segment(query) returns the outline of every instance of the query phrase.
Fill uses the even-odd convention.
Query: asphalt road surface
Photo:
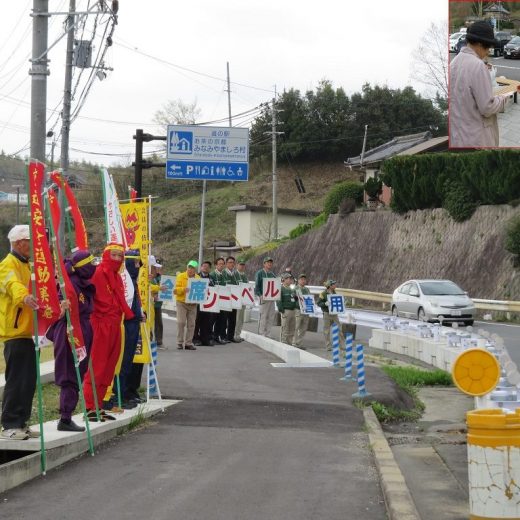
[[[497,76],[504,76],[509,79],[520,81],[520,59],[505,59],[501,57],[494,58],[490,57],[489,60],[497,69]]]
[[[99,450],[94,457],[85,456],[0,496],[0,518],[40,520],[142,519],[165,520],[342,520],[347,519],[386,520],[386,512],[361,413],[351,402],[351,395],[356,389],[354,383],[339,381],[337,370],[272,368],[270,364],[281,360],[247,343],[210,347],[199,347],[197,351],[178,351],[175,347],[175,322],[165,319],[165,335],[170,350],[159,352],[159,379],[163,395],[185,400],[156,418],[155,424],[119,437]],[[376,368],[367,367],[367,376],[374,380],[370,392],[391,392]]]

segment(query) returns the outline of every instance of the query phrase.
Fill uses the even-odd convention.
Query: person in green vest
[[[227,318],[226,311],[221,311],[216,315],[213,328],[213,334],[214,342],[220,344],[226,344],[230,342],[227,339],[226,332]],[[213,282],[214,286],[226,286],[226,279],[224,274],[225,260],[223,257],[218,257],[215,262],[215,269],[210,274],[210,278]]]
[[[294,341],[295,325],[296,320],[295,315],[296,309],[298,305],[296,293],[293,283],[294,279],[289,273],[282,274],[281,299],[276,302],[277,309],[281,314],[281,323],[280,342],[292,345]]]
[[[325,291],[321,292],[318,299],[317,304],[323,311],[323,331],[326,343],[326,348],[328,351],[332,350],[330,330],[332,323],[336,323],[339,329],[340,343],[343,346],[345,339],[343,335],[340,321],[338,315],[329,313],[328,294],[336,294],[336,281],[332,280],[327,280],[325,283]]]
[[[241,335],[243,326],[245,311],[245,306],[242,306],[242,308],[237,310],[234,338],[236,342],[240,342],[244,341]],[[246,262],[242,259],[238,259],[236,271],[239,282],[248,283],[248,279],[247,275],[245,271],[246,266]]]
[[[299,304],[296,308],[295,315],[296,320],[294,341],[293,346],[305,350],[307,349],[302,346],[303,339],[308,329],[309,315],[302,313]],[[307,282],[306,274],[301,273],[298,278],[298,282],[295,290],[297,297],[300,297],[311,294],[309,288],[306,286]]]
[[[258,271],[255,275],[255,295],[260,298],[260,313],[258,334],[269,337],[270,332],[275,313],[275,302],[269,300],[265,302],[262,296],[263,292],[263,278],[276,278],[275,274],[272,270],[273,264],[273,260],[270,256],[263,259],[263,268]]]
[[[237,309],[233,309],[230,311],[220,311],[224,312],[225,328],[225,339],[229,342],[239,343],[235,338],[235,332]],[[226,257],[226,266],[223,271],[225,283],[227,285],[239,285],[240,281],[235,268],[236,259],[232,256]]]

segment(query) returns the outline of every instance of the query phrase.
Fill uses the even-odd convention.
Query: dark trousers
[[[226,339],[227,335],[226,331],[227,325],[227,317],[228,311],[221,311],[216,315],[214,326],[213,328],[214,332],[214,337],[217,339]]]
[[[140,363],[133,363],[129,374],[126,379],[126,388],[125,393],[122,398],[126,400],[130,399],[140,397],[138,391],[139,387],[141,386],[141,382],[144,364]]]
[[[231,311],[224,311],[226,323],[226,338],[231,341],[234,339],[236,322],[236,315],[237,311],[238,310],[234,309]]]
[[[1,422],[4,429],[24,428],[29,420],[31,413],[32,402],[36,387],[36,360],[35,345],[32,338],[18,338],[4,341],[4,356],[6,365],[4,395],[3,393]]]
[[[154,332],[156,341],[158,346],[161,346],[163,342],[163,329],[162,310],[162,306],[153,308],[155,312],[154,317]]]
[[[121,396],[123,400],[127,399],[127,393],[128,379],[132,371],[133,360],[135,353],[139,336],[140,326],[140,322],[136,320],[129,320],[124,322],[125,338],[124,350],[119,377],[119,381]]]
[[[198,340],[204,345],[208,345],[212,337],[213,313],[205,312],[198,309],[197,314],[196,320],[195,329],[193,340]]]

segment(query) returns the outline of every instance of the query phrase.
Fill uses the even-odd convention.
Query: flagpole
[[[67,336],[73,359],[78,385],[79,396],[84,418],[89,450],[92,456],[95,454],[94,449],[84,395],[82,379],[80,374],[78,356],[77,358],[75,339],[73,331],[74,331],[70,316],[70,312],[67,308],[65,314],[67,325]],[[62,289],[62,295],[66,297],[65,285],[63,273],[63,267],[58,250],[58,245],[56,237],[56,232],[52,215],[49,215],[51,209],[47,206],[47,212],[49,219],[51,238],[55,248],[55,262],[58,267],[58,276],[60,288]],[[49,188],[45,192],[48,200],[49,194]]]
[[[38,330],[38,319],[37,310],[33,310],[33,330],[34,332],[33,339],[35,346],[36,380],[38,403],[38,410],[40,430],[40,464],[42,475],[46,476],[46,458],[44,434],[43,421],[43,400],[41,384],[40,365],[40,352]],[[37,299],[36,290],[36,282],[34,270],[33,247],[30,250],[29,260],[31,285],[31,292],[33,297]],[[29,220],[32,221],[32,207],[31,196],[28,197],[29,216]],[[29,167],[27,164],[27,178],[28,182],[27,189],[27,194],[31,193],[29,180]],[[33,245],[32,226],[29,226],[29,234],[31,242],[31,246]]]

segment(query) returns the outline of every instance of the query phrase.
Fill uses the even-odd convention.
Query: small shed
[[[242,248],[258,246],[270,241],[272,238],[272,207],[266,206],[242,205],[236,205],[228,208],[228,210],[236,212],[236,228],[235,235],[237,243]],[[311,223],[314,218],[319,215],[319,211],[277,208],[278,222],[278,233],[279,237],[288,236],[289,232],[300,224]]]

